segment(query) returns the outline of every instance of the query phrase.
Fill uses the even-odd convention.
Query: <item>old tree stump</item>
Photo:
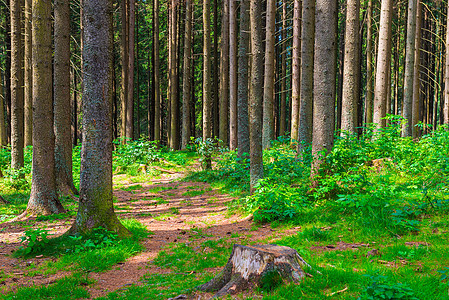
[[[297,282],[306,276],[303,267],[310,267],[299,255],[296,250],[288,247],[275,245],[266,245],[244,246],[235,244],[230,257],[224,269],[210,281],[198,287],[201,291],[208,292],[217,292],[213,297],[220,297],[229,294],[235,294],[256,285],[260,285],[264,279],[269,274],[278,273],[281,277],[290,281]]]

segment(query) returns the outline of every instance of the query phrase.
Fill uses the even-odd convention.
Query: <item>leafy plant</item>
[[[373,275],[366,275],[371,281],[371,285],[367,286],[358,299],[361,300],[391,299],[394,300],[404,299],[405,300],[419,300],[415,295],[414,291],[406,284],[389,281],[391,280],[388,277],[377,274]]]
[[[33,229],[32,228],[25,231],[25,235],[21,237],[21,243],[27,242],[27,247],[21,246],[18,251],[21,254],[25,256],[34,253],[41,251],[47,246],[49,242],[48,235],[48,230],[46,230],[41,228]]]
[[[207,138],[203,141],[203,139],[199,137],[199,138],[194,139],[194,137],[191,137],[191,141],[195,146],[196,152],[201,156],[199,160],[201,162],[203,170],[207,170],[212,169],[212,156],[218,153],[220,149],[219,145],[221,141],[217,139]]]

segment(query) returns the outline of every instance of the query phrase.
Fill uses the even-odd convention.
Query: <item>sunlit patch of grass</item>
[[[184,196],[189,197],[193,197],[205,194],[203,190],[192,190],[190,191],[185,192],[181,195]]]

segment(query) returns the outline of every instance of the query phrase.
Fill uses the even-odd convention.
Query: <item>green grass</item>
[[[193,197],[197,196],[202,195],[206,192],[202,190],[192,190],[190,191],[185,192],[181,195],[184,196],[189,197]]]

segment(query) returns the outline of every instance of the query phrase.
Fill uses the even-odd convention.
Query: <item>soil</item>
[[[88,287],[90,293],[93,298],[104,296],[113,291],[126,288],[132,284],[139,284],[139,279],[145,274],[167,272],[150,263],[168,243],[187,242],[190,236],[189,230],[196,228],[201,229],[204,234],[197,242],[201,243],[206,240],[227,237],[234,243],[268,242],[272,243],[283,236],[295,234],[300,227],[287,230],[281,230],[273,229],[269,226],[254,226],[251,220],[240,215],[228,214],[228,202],[234,198],[218,192],[205,183],[179,181],[186,175],[182,172],[163,173],[160,178],[144,183],[133,183],[124,175],[114,175],[115,188],[113,193],[116,198],[115,207],[116,212],[122,218],[133,218],[145,225],[152,234],[142,242],[145,248],[143,252],[115,266],[109,271],[89,274],[89,278],[94,279],[96,283]],[[8,278],[0,280],[0,293],[5,293],[21,286],[42,285],[48,285],[65,276],[71,272],[59,272],[53,275],[36,274],[35,269],[47,260],[56,259],[39,256],[27,260],[12,258],[11,253],[21,246],[20,239],[26,229],[25,225],[35,227],[45,227],[55,236],[63,234],[69,229],[74,218],[57,221],[45,221],[37,222],[30,220],[23,222],[12,222],[0,224],[0,278]],[[197,293],[193,297],[204,299],[210,298],[211,294]],[[1,276],[3,273],[10,276]]]

